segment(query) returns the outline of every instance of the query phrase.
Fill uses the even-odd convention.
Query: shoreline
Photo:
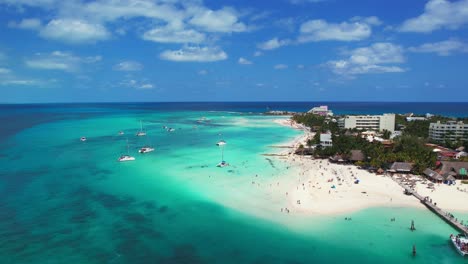
[[[322,159],[315,160],[308,156],[295,155],[293,150],[286,158],[274,157],[278,162],[286,163],[288,169],[281,178],[288,183],[288,191],[282,190],[288,193],[287,209],[292,208],[295,212],[306,215],[339,215],[375,207],[402,207],[425,208],[415,197],[403,194],[404,189],[389,176],[385,175],[378,175],[359,169],[354,165],[346,165],[330,163],[326,160]],[[429,196],[436,201],[441,209],[448,212],[468,213],[468,205],[461,201],[468,201],[468,185],[463,192],[463,186],[448,186],[444,184],[437,185],[434,190],[426,188],[428,181],[416,175],[421,180],[417,185],[416,189],[422,196]],[[296,147],[305,141],[312,133],[308,132],[304,127],[286,120],[274,120],[275,123],[295,129],[302,129],[305,133],[289,141],[289,145]],[[353,183],[359,178],[359,184]]]

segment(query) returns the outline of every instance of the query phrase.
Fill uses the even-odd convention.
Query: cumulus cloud
[[[349,76],[361,74],[376,73],[404,72],[406,70],[400,67],[388,64],[400,64],[406,61],[403,54],[403,49],[401,46],[390,43],[376,43],[368,47],[358,48],[348,52],[349,57],[345,59],[329,61],[325,64],[335,73],[341,75]]]
[[[240,57],[238,61],[238,63],[244,65],[248,65],[253,64],[252,62],[242,57]]]
[[[79,70],[81,64],[86,63],[94,63],[103,59],[99,56],[81,58],[70,53],[66,52],[59,51],[55,51],[50,53],[44,54],[40,53],[36,54],[33,58],[26,59],[25,62],[26,66],[37,69],[50,70],[60,70],[64,71],[71,72]]]
[[[180,62],[211,62],[223,60],[227,59],[228,57],[226,53],[218,47],[204,47],[186,46],[181,49],[177,50],[165,50],[160,54],[160,58],[166,60]]]
[[[417,17],[405,20],[399,29],[404,32],[430,32],[441,29],[445,29],[454,30],[468,23],[468,0],[453,1],[443,0],[429,0],[426,4],[423,14],[422,14]]]
[[[287,69],[288,67],[288,65],[284,64],[278,64],[274,66],[274,69],[279,70]]]
[[[443,41],[432,43],[426,43],[416,47],[412,47],[408,48],[409,51],[421,53],[435,53],[441,56],[447,56],[451,55],[455,53],[468,53],[468,44],[455,39],[451,39]]]
[[[120,86],[128,87],[138,89],[148,90],[149,89],[154,89],[155,87],[155,85],[146,81],[141,81],[133,79],[129,79],[131,80],[126,80],[120,83]]]
[[[364,20],[352,22],[332,23],[328,23],[327,21],[319,19],[320,20],[310,20],[302,24],[300,28],[300,35],[298,38],[298,42],[302,43],[306,42],[319,41],[333,40],[340,41],[356,41],[365,39],[369,37],[372,32],[370,24]]]
[[[282,40],[277,39],[279,38],[274,38],[269,40],[258,44],[257,46],[259,49],[266,50],[273,50],[289,44],[290,44],[290,40],[286,39]]]
[[[50,39],[61,41],[68,43],[76,44],[83,43],[91,43],[103,40],[110,38],[110,34],[105,27],[99,24],[95,23],[90,23],[83,20],[73,19],[53,19],[40,31],[40,35],[45,38]]]
[[[141,63],[134,61],[124,61],[114,65],[113,69],[119,71],[139,71],[143,69],[143,65]]]
[[[266,13],[240,12],[234,8],[222,6],[216,9],[207,8],[201,0],[182,1],[178,0],[104,0],[82,1],[37,0],[0,0],[0,2],[19,7],[16,10],[42,9],[48,12],[52,16],[50,21],[44,21],[45,25],[38,20],[26,20],[19,22],[11,22],[12,27],[36,29],[43,38],[74,44],[93,43],[110,39],[112,35],[110,29],[115,32],[115,38],[136,29],[143,40],[164,43],[202,44],[213,46],[225,34],[252,30],[253,26],[249,26],[241,20],[248,18],[252,21],[266,15]],[[141,25],[153,25],[153,28],[142,28]],[[138,24],[128,23],[138,20]]]
[[[247,26],[242,22],[238,21],[238,17],[237,13],[234,9],[230,8],[222,8],[224,9],[217,10],[203,9],[195,13],[193,17],[189,21],[189,23],[206,31],[211,32],[242,32],[247,30]]]
[[[41,21],[38,19],[32,18],[28,18],[30,19],[22,19],[20,22],[10,21],[8,24],[9,27],[22,29],[35,30],[40,29],[42,25]]]
[[[148,31],[143,34],[143,39],[156,42],[167,43],[200,43],[205,41],[205,35],[199,32],[192,29],[182,29],[178,30],[170,27],[162,27],[160,28],[155,28]]]

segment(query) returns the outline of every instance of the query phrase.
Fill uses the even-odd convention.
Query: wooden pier
[[[419,194],[408,186],[396,179],[392,177],[400,186],[404,188],[406,193],[410,193],[434,213],[444,220],[446,222],[459,231],[464,234],[468,234],[468,228],[463,225],[459,222],[454,219],[456,218],[451,217],[449,213],[445,212],[427,199]]]

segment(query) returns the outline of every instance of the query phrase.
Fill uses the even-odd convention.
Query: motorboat
[[[223,146],[227,144],[227,142],[223,140],[221,140],[215,144],[218,146]]]
[[[454,236],[452,233],[450,236],[450,239],[452,243],[456,249],[459,254],[463,256],[467,256],[468,254],[468,237],[465,235],[461,234]]]
[[[135,158],[129,155],[124,155],[120,156],[118,160],[119,162],[134,161],[135,159]]]
[[[124,135],[124,132],[123,131],[119,131],[118,135],[119,134],[120,135]]]
[[[80,140],[81,141],[83,142],[87,140],[87,138],[85,137],[81,137]]]
[[[155,150],[156,149],[148,146],[144,146],[146,147],[143,147],[139,149],[139,153],[143,154],[151,152]]]
[[[225,161],[224,160],[222,161],[216,165],[218,166],[216,167],[225,167],[230,165]]]

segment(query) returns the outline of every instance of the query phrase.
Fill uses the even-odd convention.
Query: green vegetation
[[[378,142],[369,142],[361,137],[360,131],[354,130],[342,130],[338,129],[337,124],[322,117],[307,113],[308,114],[295,115],[293,119],[298,122],[310,127],[317,132],[313,139],[309,139],[307,146],[319,143],[320,132],[332,131],[333,146],[325,148],[318,146],[313,153],[314,155],[324,157],[332,156],[338,154],[345,158],[349,157],[351,150],[361,150],[366,158],[366,160],[358,163],[362,166],[371,166],[377,168],[388,168],[394,162],[408,162],[412,163],[414,172],[420,174],[425,168],[434,166],[436,159],[436,154],[432,152],[429,148],[425,146],[425,137],[418,134],[405,133],[400,137],[396,138],[392,144],[386,147],[382,144]],[[390,137],[389,131],[383,131],[384,137]],[[415,129],[422,124],[418,123],[417,125],[409,125]],[[419,121],[413,121],[411,123],[421,122]]]

